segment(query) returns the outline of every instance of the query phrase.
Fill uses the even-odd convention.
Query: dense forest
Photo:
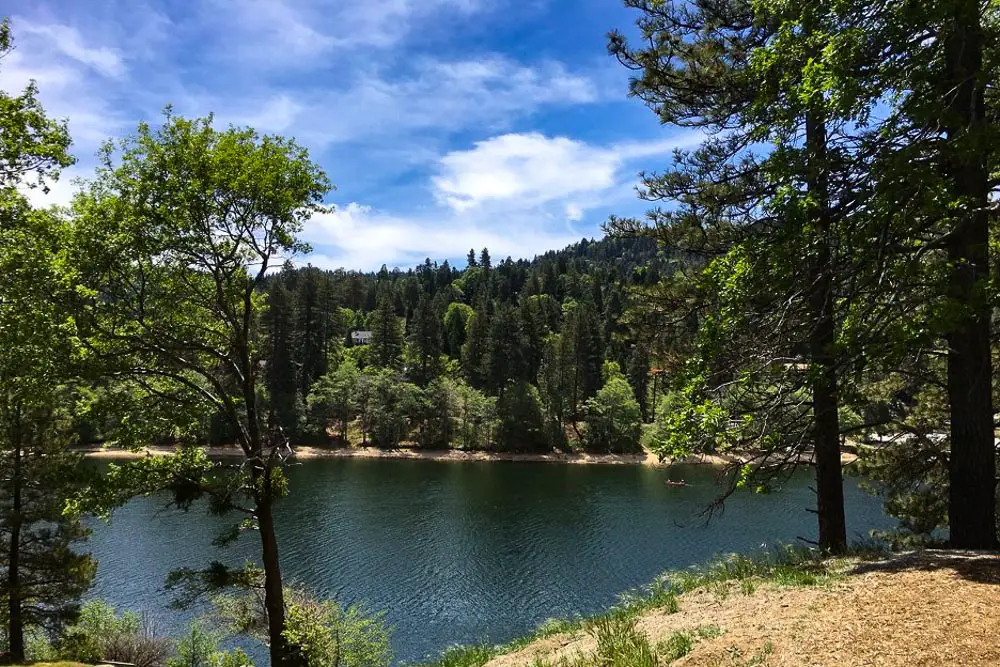
[[[286,266],[265,281],[263,289],[267,299],[265,388],[278,423],[293,442],[351,444],[516,451],[586,450],[593,452],[639,452],[639,431],[651,400],[649,350],[632,336],[624,321],[630,292],[656,284],[672,263],[649,238],[637,237],[587,241],[528,261],[507,259],[494,264],[487,249],[470,252],[463,270],[429,261],[407,272],[385,269],[368,274]],[[233,443],[232,433],[211,432],[212,442]],[[365,331],[357,343],[351,335]]]
[[[816,478],[817,552],[836,555],[848,550],[842,455],[848,446],[859,455],[854,467],[900,522],[891,544],[946,544],[963,549],[997,548],[997,240],[996,214],[1000,21],[995,4],[972,2],[625,1],[638,15],[636,36],[610,33],[608,51],[632,73],[630,92],[668,126],[699,129],[704,141],[641,179],[640,196],[652,206],[646,218],[607,220],[606,237],[522,261],[491,259],[488,249],[471,250],[462,267],[430,261],[411,269],[364,273],[311,268],[301,234],[313,214],[326,211],[331,182],[306,149],[291,139],[166,112],[105,146],[68,207],[34,208],[24,192],[49,186],[73,160],[67,124],[45,115],[35,84],[0,96],[0,535],[5,658],[14,663],[41,654],[89,662],[115,658],[160,667],[170,650],[144,634],[141,622],[94,602],[79,608],[98,566],[84,550],[89,516],[107,516],[137,496],[162,492],[179,509],[201,508],[235,520],[215,541],[222,546],[250,533],[260,545],[257,563],[177,571],[167,583],[184,604],[209,598],[232,632],[260,640],[274,667],[388,664],[384,626],[290,584],[282,572],[275,506],[293,492],[285,472],[299,444],[541,452],[653,452],[665,460],[707,452],[729,455],[716,508],[737,490],[771,491],[798,467],[812,464]],[[222,651],[196,627],[177,647],[176,665],[246,665],[247,655]],[[151,444],[170,445],[171,457],[135,457],[98,473],[81,463],[80,443],[137,451]],[[12,27],[0,23],[0,66],[13,47]],[[205,444],[227,445],[235,455],[221,461],[209,458]]]

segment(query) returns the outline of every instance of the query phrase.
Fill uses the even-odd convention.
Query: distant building
[[[356,345],[366,345],[371,343],[373,332],[368,330],[351,331],[351,340]]]

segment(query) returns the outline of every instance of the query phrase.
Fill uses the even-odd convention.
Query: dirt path
[[[697,592],[681,596],[679,613],[652,612],[641,618],[639,626],[654,644],[667,639],[673,632],[716,626],[722,633],[717,637],[697,642],[690,654],[671,665],[704,667],[754,665],[777,667],[995,667],[1000,665],[1000,556],[949,552],[922,552],[885,561],[858,565],[846,578],[826,587],[783,589],[764,586],[747,596],[734,589],[725,598],[711,592]],[[553,662],[594,652],[594,640],[583,632],[541,639],[518,652],[493,659],[486,667],[528,667],[537,659]]]

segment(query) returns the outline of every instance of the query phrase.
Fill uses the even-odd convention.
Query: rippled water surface
[[[798,475],[779,493],[765,496],[740,494],[729,500],[724,514],[706,525],[699,514],[715,496],[714,473],[709,467],[685,466],[666,471],[637,466],[565,465],[542,463],[442,463],[422,461],[341,459],[307,461],[290,469],[291,496],[280,505],[278,525],[283,568],[287,576],[325,595],[383,610],[394,627],[393,644],[398,661],[413,662],[455,643],[504,641],[525,633],[547,618],[592,612],[613,604],[621,592],[648,582],[659,572],[704,561],[718,552],[752,550],[762,545],[815,537],[814,516],[805,510],[815,503],[809,474]],[[174,630],[184,623],[187,615],[167,609],[169,598],[160,589],[168,571],[181,566],[199,567],[215,559],[238,564],[257,555],[253,535],[224,550],[213,548],[210,539],[229,522],[195,511],[185,514],[162,511],[163,499],[143,498],[117,512],[111,525],[97,525],[90,544],[100,562],[94,594],[123,607],[149,610]],[[862,492],[850,478],[846,490],[849,531],[854,538],[889,524],[877,500]],[[690,483],[682,488],[665,486],[667,476]]]

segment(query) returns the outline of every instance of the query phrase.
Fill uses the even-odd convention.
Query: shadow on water
[[[669,478],[686,480],[688,487],[668,487],[666,471],[640,466],[565,465],[542,463],[469,463],[345,459],[308,461],[289,469],[291,496],[279,506],[279,539],[285,576],[344,603],[363,602],[369,609],[384,610],[394,628],[393,643],[397,659],[408,663],[436,653],[452,643],[501,642],[523,634],[548,618],[593,613],[614,603],[622,592],[647,583],[661,571],[700,563],[720,552],[744,551],[815,535],[814,517],[805,510],[815,503],[808,472],[793,478],[782,492],[769,495],[738,494],[727,503],[725,514],[706,525],[700,513],[718,492],[711,467],[681,465],[669,471]],[[152,498],[137,499],[117,513],[111,526],[97,525],[90,545],[101,562],[93,594],[126,608],[151,610],[175,630],[191,616],[167,610],[168,597],[160,589],[168,571],[181,566],[198,567],[218,558],[234,564],[258,556],[252,535],[222,552],[211,545],[211,539],[228,521],[198,513],[157,515],[163,502]],[[849,527],[858,536],[890,525],[877,500],[859,490],[854,480],[848,480],[846,492]]]

